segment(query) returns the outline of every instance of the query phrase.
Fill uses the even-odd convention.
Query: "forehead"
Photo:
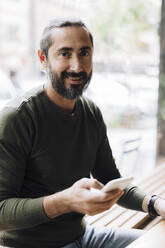
[[[52,46],[57,50],[61,48],[62,47],[68,47],[72,48],[79,49],[85,46],[88,46],[92,48],[92,45],[89,34],[83,27],[72,26],[70,27],[65,27],[55,28],[52,33],[52,38],[53,42]]]

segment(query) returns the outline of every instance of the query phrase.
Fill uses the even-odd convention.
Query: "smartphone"
[[[105,192],[108,192],[118,188],[122,190],[125,189],[128,184],[132,182],[133,178],[134,177],[127,177],[123,178],[120,178],[112,180],[105,185],[101,190]]]

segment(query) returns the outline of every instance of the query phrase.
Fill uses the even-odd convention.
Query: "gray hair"
[[[54,28],[67,27],[74,26],[86,28],[85,29],[88,33],[93,47],[93,37],[91,33],[85,24],[81,20],[75,19],[70,19],[66,18],[68,19],[55,19],[51,20],[48,24],[44,29],[41,37],[40,44],[40,48],[42,52],[46,57],[47,59],[48,55],[48,51],[53,42],[52,37],[52,30],[56,29]]]

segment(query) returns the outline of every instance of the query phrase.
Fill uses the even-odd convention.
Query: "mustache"
[[[68,77],[69,76],[73,78],[76,77],[74,78],[80,77],[84,79],[88,78],[87,77],[87,76],[86,72],[81,72],[77,73],[73,72],[68,72],[64,71],[63,73],[62,71],[62,76],[64,77]]]

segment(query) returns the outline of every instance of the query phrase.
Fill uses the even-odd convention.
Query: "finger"
[[[84,178],[79,181],[80,182],[80,186],[87,189],[93,188],[98,189],[102,189],[104,186],[102,183],[95,179]]]
[[[111,191],[107,193],[106,193],[102,191],[101,191],[99,195],[99,192],[94,193],[96,194],[97,197],[98,195],[98,199],[96,199],[98,202],[103,203],[101,202],[106,202],[112,200],[117,197],[121,198],[120,197],[124,194],[124,191],[119,189],[114,189],[116,190]]]
[[[121,193],[115,197],[113,199],[104,201],[96,202],[92,201],[94,202],[91,201],[90,203],[90,207],[92,210],[103,211],[107,210],[108,209],[114,205],[120,198],[123,193],[123,192]]]
[[[110,200],[105,202],[101,202],[97,203],[99,202],[91,203],[90,205],[90,209],[89,207],[86,213],[87,213],[87,214],[92,216],[96,214],[98,214],[105,211],[109,209],[118,201],[122,194],[121,192],[121,195],[120,195],[116,197],[112,199],[114,200]]]
[[[98,204],[96,203],[102,204],[106,202],[108,202],[112,200],[116,197],[120,198],[123,194],[125,192],[123,191],[119,189],[120,190],[114,190],[108,193],[106,193],[100,190],[91,190],[85,193],[85,196],[88,197],[88,201],[91,203]]]
[[[106,193],[107,198],[108,197],[111,197],[112,200],[114,198],[120,196],[124,194],[124,191],[120,189],[116,189],[114,190]]]
[[[96,204],[89,210],[87,214],[90,215],[94,216],[93,215],[101,213],[110,209],[118,200],[118,198],[115,198],[112,202],[112,200],[103,204]]]
[[[101,190],[104,186],[102,183],[95,179],[91,179],[91,183],[90,181],[91,185],[91,189],[92,188],[96,189]]]
[[[120,195],[119,195],[113,199],[109,201],[109,207],[111,207],[115,204],[117,203],[120,198],[122,194]]]
[[[100,204],[100,210],[104,210],[103,211],[110,209],[113,205],[117,203],[117,202],[120,198],[120,196],[118,196],[114,198],[113,199],[106,202],[102,204]]]

